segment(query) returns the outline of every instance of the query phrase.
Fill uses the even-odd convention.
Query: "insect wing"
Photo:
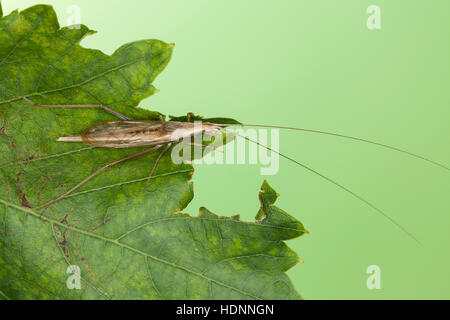
[[[109,121],[94,125],[86,129],[82,136],[83,143],[98,147],[119,148],[123,148],[143,146],[154,145],[158,143],[153,143],[154,139],[160,136],[161,128],[161,122],[155,121]]]

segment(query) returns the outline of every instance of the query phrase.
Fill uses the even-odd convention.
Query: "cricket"
[[[37,104],[25,96],[23,99],[35,107],[44,108],[99,108],[117,117],[120,120],[102,122],[89,127],[81,134],[74,136],[60,137],[57,142],[79,142],[90,146],[104,148],[128,148],[149,146],[148,149],[107,164],[95,171],[80,182],[54,199],[45,204],[41,213],[41,217],[47,208],[66,197],[70,194],[107,169],[125,162],[133,160],[155,152],[160,151],[151,169],[146,183],[147,187],[159,162],[173,144],[178,143],[183,139],[190,138],[205,134],[212,136],[227,133],[226,127],[236,126],[274,128],[307,132],[337,137],[370,144],[402,153],[429,163],[445,170],[450,171],[449,167],[430,159],[409,151],[385,144],[352,136],[331,132],[302,128],[257,124],[230,124],[202,122],[200,126],[196,126],[191,121],[192,114],[188,113],[187,122],[175,121],[166,121],[160,115],[160,121],[150,120],[134,120],[103,105],[92,104],[80,105],[53,105]],[[413,240],[420,244],[419,240],[399,223],[378,207],[348,188],[334,180],[310,167],[278,151],[242,135],[235,134],[239,137],[277,154],[314,174],[339,188],[370,207],[392,223]],[[202,144],[197,146],[206,146]]]

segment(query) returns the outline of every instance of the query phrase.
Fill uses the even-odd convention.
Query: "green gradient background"
[[[63,26],[67,24],[67,6],[77,4],[81,9],[81,22],[100,32],[84,40],[83,45],[110,53],[124,43],[145,38],[156,38],[176,44],[173,60],[155,84],[162,91],[140,104],[168,114],[183,115],[190,111],[206,116],[228,116],[244,122],[298,126],[339,132],[398,146],[450,165],[450,4],[449,0],[417,1],[358,0],[224,1],[199,0],[57,1],[41,0],[54,5]],[[337,299],[450,298],[450,172],[413,158],[374,146],[332,137],[296,132],[281,132],[281,150],[347,186],[381,207],[422,241],[423,245],[419,246],[385,218],[341,190],[281,158],[279,174],[262,178],[257,165],[197,165],[194,177],[195,199],[186,210],[195,216],[202,205],[221,215],[241,214],[244,220],[252,220],[258,208],[257,192],[264,178],[281,194],[278,205],[302,221],[311,234],[289,242],[305,262],[288,271],[298,290],[307,299]],[[372,32],[366,28],[366,8],[372,4],[380,5],[382,14],[382,30]],[[368,290],[366,268],[373,263],[381,267],[381,290]],[[15,8],[22,9],[42,1],[2,0],[5,15]]]

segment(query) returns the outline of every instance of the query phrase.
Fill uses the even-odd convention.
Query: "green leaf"
[[[43,205],[66,191],[103,165],[143,150],[142,148],[118,149],[94,148],[78,143],[55,142],[58,137],[78,134],[90,125],[115,118],[101,110],[85,109],[38,108],[26,103],[22,97],[27,97],[38,103],[53,104],[103,104],[134,119],[157,119],[159,114],[136,107],[140,101],[158,91],[152,84],[157,76],[167,65],[172,55],[173,45],[157,40],[138,41],[121,46],[112,56],[79,46],[79,41],[94,32],[83,25],[78,29],[60,28],[51,6],[38,5],[21,12],[14,12],[0,19],[0,299],[294,299],[301,298],[284,272],[299,262],[299,257],[283,242],[306,233],[301,223],[275,206],[276,193],[265,181],[260,194],[261,206],[256,223],[241,222],[238,216],[220,217],[201,207],[198,218],[180,213],[192,199],[192,165],[175,165],[168,154],[162,158],[151,181],[150,188],[145,188],[146,179],[158,154],[153,154],[110,168],[46,210],[41,217]],[[67,288],[68,266],[79,266],[81,273],[81,290]]]
[[[187,116],[174,117],[176,116],[169,116],[171,121],[179,121],[184,122],[191,121],[189,122],[200,121],[214,123],[221,124],[240,125],[242,124],[238,121],[234,119],[220,117],[214,118],[205,118],[201,116],[190,114],[190,118],[189,120]]]

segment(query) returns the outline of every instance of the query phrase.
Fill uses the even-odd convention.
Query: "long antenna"
[[[271,148],[240,134],[235,134],[244,139],[260,146],[283,157],[284,158],[300,166],[318,176],[324,179],[338,187],[364,203],[379,213],[394,224],[416,242],[421,245],[421,242],[411,233],[407,230],[395,220],[389,216],[384,212],[380,209],[367,200],[357,194],[346,187],[326,176],[298,161]]]
[[[360,138],[352,136],[346,135],[330,132],[318,130],[304,128],[292,127],[280,126],[268,125],[246,124],[241,124],[240,126],[258,127],[283,129],[300,131],[320,134],[333,136],[362,142],[367,143],[389,149],[417,158],[450,171],[450,168],[442,164],[430,159],[414,153],[392,146],[365,139]],[[230,126],[234,124],[216,124],[222,126]]]

